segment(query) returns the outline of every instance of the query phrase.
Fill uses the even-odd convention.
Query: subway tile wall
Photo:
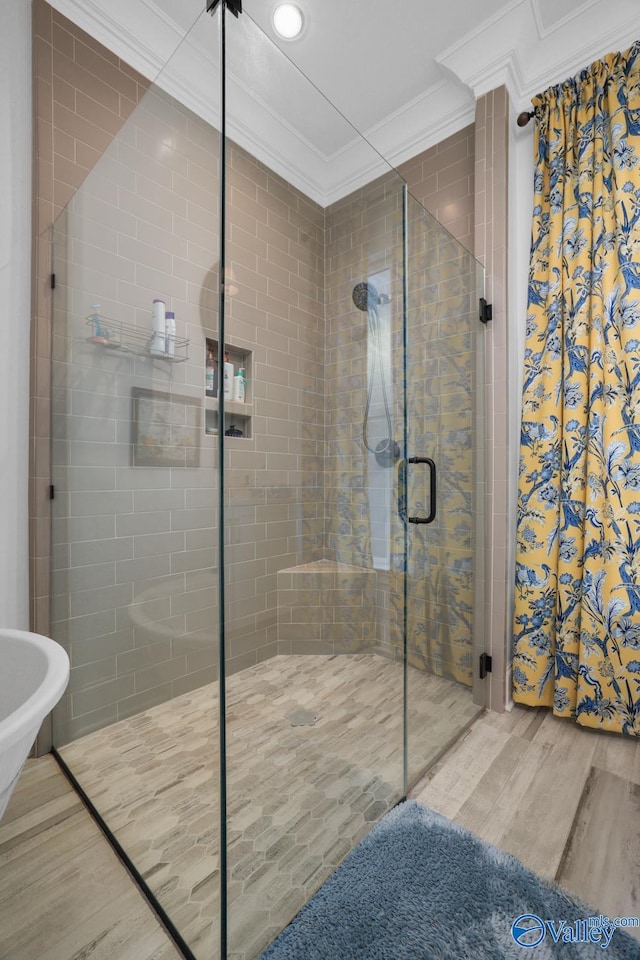
[[[33,79],[34,145],[33,254],[30,457],[31,626],[38,632],[49,634],[50,560],[51,555],[49,486],[51,482],[50,440],[51,286],[51,257],[50,230],[55,218],[81,183],[115,133],[130,114],[148,86],[148,81],[43,1],[33,0]]]
[[[57,219],[52,230],[52,256],[56,279],[52,315],[52,477],[57,493],[52,505],[52,635],[68,648],[72,666],[70,685],[54,715],[56,742],[64,742],[214,679],[217,672],[217,539],[215,438],[205,436],[203,404],[205,337],[216,335],[218,134],[155,87],[143,95],[134,114],[113,139]],[[151,302],[157,296],[176,312],[178,337],[189,339],[188,358],[176,364],[135,349],[151,335]],[[100,317],[98,329],[86,320],[96,309]],[[151,438],[164,446],[149,449]],[[188,351],[176,345],[178,357]]]
[[[53,226],[51,248],[55,273],[51,376],[53,421],[51,473],[57,492],[52,508],[51,633],[68,647],[73,665],[70,686],[55,714],[57,743],[65,741],[214,679],[217,674],[217,580],[216,437],[205,435],[204,380],[206,337],[217,339],[219,143],[214,129],[155,86],[140,99],[136,110],[114,138],[96,140],[96,165],[77,174],[77,189]],[[227,186],[229,199],[228,258],[234,278],[227,306],[227,341],[239,355],[250,356],[250,439],[227,439],[227,670],[237,670],[277,653],[277,570],[321,557],[323,549],[322,464],[324,420],[324,215],[321,209],[233,144],[229,144]],[[141,427],[133,413],[134,391],[149,390],[188,448],[186,466],[134,464],[134,434]],[[189,359],[180,364],[138,355],[127,349],[127,328],[148,334],[153,297],[162,297],[177,315],[178,335],[189,339]],[[108,331],[122,337],[122,350],[91,341],[86,319],[95,301]],[[62,47],[68,52],[70,31],[51,28],[52,63]],[[63,89],[69,111],[74,70],[65,66]],[[77,84],[89,83],[80,68]],[[86,125],[74,132],[89,137]],[[74,26],[72,44],[82,34]]]
[[[509,106],[507,89],[503,86],[479,98],[476,105],[475,198],[475,250],[486,271],[487,281],[486,297],[493,305],[493,319],[486,329],[485,371],[484,375],[487,458],[485,510],[486,524],[485,602],[484,607],[486,645],[493,658],[488,703],[492,710],[503,711],[511,698],[511,630],[507,623],[506,581],[512,574],[507,564],[508,508],[507,464],[508,460],[507,351],[509,346],[507,304],[508,237],[507,226],[508,182],[508,130]]]
[[[398,171],[407,182],[410,193],[468,250],[473,253],[475,240],[474,232],[475,200],[475,125],[470,125],[399,166]]]
[[[279,571],[277,576],[278,592],[278,652],[284,654],[335,654],[352,650],[372,650],[377,630],[375,594],[376,588],[376,571],[371,567],[367,568],[323,559]]]
[[[323,493],[325,344],[324,339],[324,271],[325,211],[245,152],[232,144],[227,182],[230,189],[228,212],[229,236],[227,251],[238,293],[228,300],[228,342],[252,353],[252,382],[249,386],[253,407],[251,440],[229,440],[229,461],[226,475],[227,511],[226,571],[228,668],[235,671],[278,653],[277,620],[277,574],[281,569],[321,559],[324,552],[324,500]]]
[[[363,448],[363,414],[367,405],[367,389],[373,378],[372,355],[386,342],[392,355],[402,357],[403,239],[403,184],[397,174],[391,172],[327,208],[326,215],[326,408],[327,435],[325,500],[327,512],[326,533],[327,558],[342,563],[371,566],[373,558],[372,535],[372,489],[378,475],[375,458]],[[393,363],[385,372],[393,438],[402,434],[404,409],[402,363]],[[355,285],[368,282],[391,299],[388,308],[377,307],[373,317],[355,305],[352,295]],[[369,435],[372,439],[387,433],[383,405],[380,399],[369,410]],[[385,339],[377,343],[372,321],[386,325]]]
[[[479,373],[485,384],[484,396],[480,398],[476,434],[484,435],[486,444],[486,475],[481,480],[481,514],[477,515],[484,528],[483,562],[480,569],[479,594],[482,598],[477,618],[482,617],[486,648],[493,656],[493,669],[488,687],[488,704],[493,710],[502,711],[510,698],[510,632],[506,618],[506,582],[512,574],[507,568],[508,494],[506,480],[507,446],[507,352],[508,348],[507,287],[508,248],[507,223],[508,177],[508,94],[503,86],[477,99],[475,123],[404,164],[398,169],[407,180],[411,193],[482,263],[486,273],[486,297],[493,305],[493,321],[485,328],[483,350],[477,353],[482,367]]]
[[[472,565],[475,543],[473,488],[474,464],[474,357],[477,316],[478,274],[473,256],[410,196],[407,207],[408,287],[406,350],[403,329],[403,182],[394,172],[327,208],[326,288],[327,344],[326,384],[327,448],[325,488],[327,559],[376,570],[376,601],[372,632],[364,638],[354,623],[339,644],[342,651],[371,647],[388,656],[404,657],[405,614],[411,663],[415,667],[471,685],[473,660],[471,629],[473,598]],[[429,527],[402,523],[394,506],[401,496],[402,479],[398,462],[380,470],[374,455],[362,450],[363,417],[368,393],[380,375],[372,360],[383,348],[375,327],[389,324],[389,348],[394,360],[386,374],[392,436],[402,450],[406,418],[411,456],[430,456],[438,462],[440,511]],[[389,306],[379,305],[372,315],[357,309],[351,297],[355,283],[370,282],[392,298]],[[407,474],[407,502],[414,513],[426,515],[427,501],[425,467],[410,467]],[[381,485],[386,495],[387,556],[374,548],[373,526],[378,520]],[[370,404],[370,436],[386,437],[388,429],[381,402]],[[407,606],[404,611],[405,577]]]

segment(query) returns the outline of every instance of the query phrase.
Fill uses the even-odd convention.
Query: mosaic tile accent
[[[278,656],[230,677],[227,684],[227,725],[229,824],[229,901],[230,959],[253,960],[291,919],[366,832],[402,795],[403,665],[371,654],[332,656]],[[61,749],[62,755],[200,960],[218,958],[217,918],[219,906],[218,686],[210,684],[91,734]],[[412,669],[409,690],[409,730],[415,761],[423,768],[438,757],[478,712],[466,688]],[[298,710],[310,711],[319,718],[313,726],[291,726],[286,715]]]

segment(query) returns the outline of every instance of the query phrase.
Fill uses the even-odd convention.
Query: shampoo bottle
[[[103,331],[99,312],[100,308],[100,304],[91,304],[91,314],[89,318],[93,328],[93,332],[92,341],[98,343],[104,343],[106,339]]]
[[[168,357],[175,357],[176,328],[175,313],[170,311],[166,312],[165,327],[165,352]]]
[[[165,301],[158,299],[154,299],[152,309],[152,335],[149,344],[149,352],[154,355],[160,356],[164,356],[166,352],[166,330]]]
[[[208,348],[207,355],[205,373],[205,392],[208,397],[216,397],[217,393],[216,361],[214,352],[212,348]]]
[[[244,370],[243,368],[239,368],[238,372],[234,378],[234,394],[233,399],[238,402],[245,403],[245,383]]]
[[[224,375],[224,398],[228,400],[233,400],[233,391],[234,369],[233,363],[229,362],[229,354],[225,352]]]

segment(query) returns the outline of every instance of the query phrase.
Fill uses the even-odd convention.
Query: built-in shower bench
[[[324,559],[280,570],[277,575],[277,603],[278,651],[283,654],[356,652],[374,646],[376,642],[376,571],[336,561]]]

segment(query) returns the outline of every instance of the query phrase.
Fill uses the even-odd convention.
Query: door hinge
[[[484,679],[487,675],[487,674],[492,672],[492,657],[486,653],[482,653],[479,658],[479,673],[480,679]]]
[[[52,500],[55,498],[55,488],[53,484],[52,483],[49,487],[49,499]]]
[[[492,304],[489,304],[485,298],[479,298],[479,318],[482,323],[486,324],[492,320]]]
[[[51,273],[50,278],[50,285],[51,289],[55,289],[56,281],[55,273]]]

